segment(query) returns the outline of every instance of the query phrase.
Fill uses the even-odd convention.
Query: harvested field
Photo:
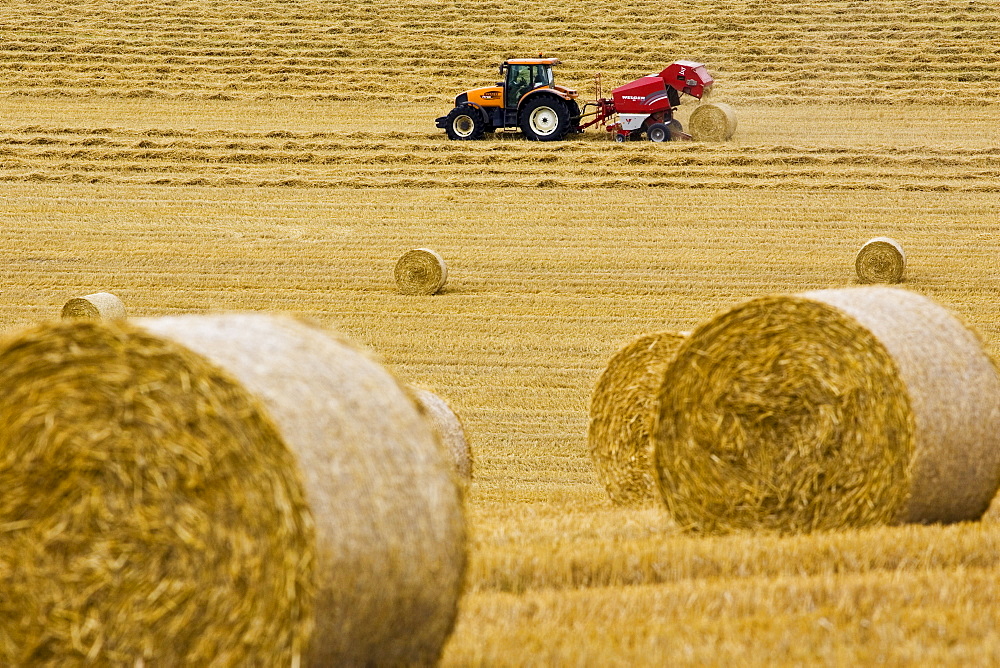
[[[249,3],[146,0],[113,6],[95,2],[12,3],[0,8],[0,234],[4,295],[0,332],[56,317],[66,298],[107,286],[139,317],[222,310],[281,311],[313,317],[376,350],[405,382],[437,389],[459,408],[476,469],[465,493],[471,543],[467,587],[443,665],[771,665],[778,663],[990,665],[1000,662],[1000,526],[996,507],[979,523],[831,531],[800,538],[742,532],[716,539],[681,534],[660,508],[615,508],[594,473],[586,445],[588,397],[611,355],[639,332],[693,329],[720,310],[761,295],[843,287],[856,282],[854,259],[863,242],[889,236],[906,248],[906,287],[959,313],[980,331],[991,351],[1000,351],[1000,232],[997,227],[1000,186],[1000,12],[993,3],[813,2],[707,2],[666,18],[660,2],[631,2],[623,13],[589,1],[555,6],[402,2],[390,14],[367,3],[255,0]],[[682,57],[704,61],[718,79],[713,101],[731,104],[740,118],[737,132],[727,143],[614,144],[598,131],[544,146],[504,134],[479,142],[450,142],[432,124],[460,90],[490,83],[503,56],[543,51],[563,59],[556,76],[592,97],[592,73],[604,71],[604,90]],[[397,294],[392,267],[406,248],[435,248],[448,262],[448,288],[431,299]]]
[[[1000,50],[994,38],[1000,30],[1000,9],[990,2],[948,3],[897,0],[773,3],[751,0],[709,0],[669,14],[655,0],[633,0],[615,12],[595,0],[542,8],[524,0],[467,4],[426,0],[402,0],[389,12],[369,3],[325,3],[314,0],[202,3],[195,0],[136,0],[110,5],[92,0],[31,1],[0,8],[5,39],[0,51],[0,94],[60,97],[98,95],[123,98],[242,99],[294,98],[374,101],[392,106],[422,100],[449,101],[453,90],[493,79],[488,66],[509,55],[553,53],[566,62],[564,78],[582,88],[590,85],[593,71],[604,71],[607,83],[623,82],[664,67],[664,59],[678,53],[708,63],[726,85],[718,91],[725,101],[797,103],[821,100],[939,105],[941,101],[982,104],[1000,101]]]
[[[572,140],[538,145],[509,134],[474,142],[452,142],[432,124],[446,106],[420,105],[400,123],[388,112],[375,116],[375,126],[407,129],[377,132],[350,126],[350,120],[368,112],[355,105],[345,112],[335,103],[307,103],[309,129],[286,125],[241,127],[243,116],[257,113],[251,103],[196,103],[190,106],[212,120],[213,129],[190,128],[199,118],[170,119],[171,103],[156,101],[141,106],[110,100],[105,106],[120,112],[107,127],[90,104],[67,102],[55,103],[81,125],[54,124],[49,101],[34,108],[14,99],[0,104],[0,115],[8,120],[0,128],[0,181],[15,182],[237,187],[344,188],[402,187],[415,189],[525,187],[622,190],[636,188],[719,190],[731,188],[771,190],[797,188],[830,190],[1000,192],[1000,149],[997,145],[1000,111],[994,108],[916,109],[915,116],[900,111],[900,121],[909,129],[898,144],[892,132],[870,127],[884,123],[886,111],[864,107],[740,108],[739,130],[733,139],[722,143],[679,142],[614,144],[604,132],[592,131]],[[285,117],[296,115],[295,106],[265,104],[263,108]]]

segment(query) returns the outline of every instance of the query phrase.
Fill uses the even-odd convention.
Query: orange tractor
[[[560,62],[557,58],[538,58],[507,59],[499,68],[503,80],[492,86],[466,91],[455,98],[455,106],[447,115],[436,119],[436,126],[444,129],[451,140],[474,140],[498,129],[519,128],[528,139],[543,141],[561,140],[569,133],[583,132],[585,128],[604,121],[606,130],[619,142],[644,136],[655,142],[689,138],[673,115],[683,93],[699,99],[710,91],[714,81],[703,64],[684,60],[676,61],[657,74],[650,74],[613,89],[611,98],[602,98],[599,86],[595,102],[587,102],[582,110],[577,101],[578,92],[554,84],[552,67]]]
[[[451,140],[474,140],[499,128],[519,128],[529,139],[547,141],[563,139],[571,130],[578,129],[581,113],[576,100],[578,92],[554,84],[552,67],[560,62],[557,58],[510,58],[499,67],[502,80],[495,85],[468,91],[456,96],[454,107],[449,114],[436,120],[437,127],[444,129]]]

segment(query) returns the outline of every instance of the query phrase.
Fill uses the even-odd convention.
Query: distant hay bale
[[[658,403],[664,373],[687,333],[661,331],[640,336],[613,355],[596,384],[591,397],[588,433],[588,444],[591,457],[599,478],[614,503],[620,505],[638,505],[658,499],[659,495],[655,486],[650,429]]]
[[[434,663],[453,624],[465,563],[461,493],[433,429],[385,368],[322,330],[291,319],[259,315],[171,316],[123,323],[74,320],[38,328],[0,344],[0,425],[0,485],[0,587],[0,662],[23,664],[50,657],[132,665],[142,661],[168,665],[331,665]]]
[[[397,262],[395,266],[394,274],[398,290],[403,295],[431,295],[439,292],[446,282],[447,278],[447,267],[442,257],[434,250],[423,248],[407,251]]]
[[[60,316],[65,319],[82,318],[108,320],[124,320],[127,316],[126,310],[120,299],[111,293],[101,292],[80,297],[72,298],[64,306]]]
[[[452,460],[456,471],[463,480],[470,480],[472,476],[472,457],[465,436],[463,426],[459,418],[446,401],[433,392],[419,387],[410,387],[413,394],[430,419]]]
[[[865,243],[857,254],[855,265],[857,277],[861,283],[897,283],[901,281],[905,270],[906,260],[904,251],[899,243],[889,237],[876,237]]]
[[[988,506],[1000,479],[1000,378],[979,337],[949,311],[926,298],[898,288],[867,287],[758,298],[731,309],[699,327],[682,346],[664,375],[660,407],[653,433],[658,482],[663,497],[678,524],[699,530],[767,529],[794,532],[901,522],[928,523],[978,519]]]
[[[710,103],[697,106],[689,118],[688,125],[689,132],[696,141],[719,142],[730,139],[734,134],[737,128],[737,119],[735,111],[730,105],[723,103]]]

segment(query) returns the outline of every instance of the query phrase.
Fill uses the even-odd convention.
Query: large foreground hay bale
[[[664,372],[684,340],[686,334],[669,331],[661,331],[640,336],[613,355],[594,387],[590,404],[588,435],[589,451],[599,478],[614,503],[620,505],[637,505],[658,499],[653,470],[653,453],[650,430],[658,403]]]
[[[394,270],[394,275],[399,293],[406,295],[431,295],[437,293],[445,285],[447,278],[447,267],[442,257],[434,250],[423,248],[409,250],[398,260]]]
[[[719,142],[730,139],[734,134],[737,128],[737,119],[735,111],[730,105],[723,103],[711,103],[698,105],[689,117],[688,126],[689,132],[696,141]]]
[[[311,573],[315,567],[312,523],[293,457],[260,402],[226,374],[182,346],[122,323],[74,320],[34,329],[0,343],[0,540],[0,665],[131,664],[143,661],[166,665],[239,665],[258,655],[262,664],[289,665],[308,642],[313,615]]]
[[[433,392],[419,387],[410,387],[413,394],[436,430],[443,444],[450,455],[457,474],[464,480],[470,480],[472,476],[472,456],[465,435],[464,429],[460,419],[445,400]]]
[[[860,282],[867,283],[897,283],[901,281],[905,270],[906,260],[904,251],[899,243],[889,237],[876,237],[865,243],[857,254],[855,263],[856,273]]]
[[[800,295],[763,297],[735,307],[699,327],[683,345],[665,373],[654,439],[659,487],[668,507],[680,524],[707,531],[754,528],[800,531],[901,522],[951,522],[979,518],[988,506],[1000,480],[1000,377],[977,335],[950,312],[926,298],[897,288],[873,287],[808,292]]]
[[[80,297],[72,298],[62,308],[61,317],[65,319],[78,318],[109,320],[124,320],[127,316],[126,310],[120,299],[111,293],[101,292]]]
[[[7,660],[25,662],[92,655],[98,663],[132,664],[140,659],[171,665],[294,665],[301,658],[306,665],[434,663],[453,624],[465,562],[460,490],[433,430],[408,395],[383,367],[325,332],[295,320],[257,315],[167,317],[126,323],[66,322],[33,330],[0,347],[0,382],[7,391],[0,399],[0,485],[0,525],[13,529],[0,533],[0,576],[5,594],[0,605],[0,649]]]

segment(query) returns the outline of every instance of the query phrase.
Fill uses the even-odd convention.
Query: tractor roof
[[[533,58],[514,58],[506,60],[506,64],[525,65],[554,65],[561,64],[560,59],[554,58],[535,57]]]

